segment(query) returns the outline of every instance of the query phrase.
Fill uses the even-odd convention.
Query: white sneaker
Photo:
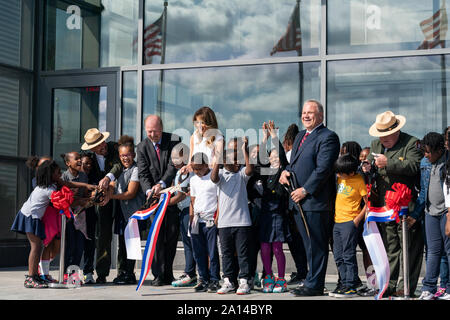
[[[84,276],[84,283],[87,284],[95,284],[95,279],[94,281],[93,273],[89,273]]]
[[[449,294],[445,292],[445,293],[438,297],[437,299],[440,300],[450,300],[450,294]]]
[[[423,291],[418,299],[421,300],[434,300],[434,294],[430,293],[432,292],[427,291]]]
[[[219,294],[226,294],[232,292],[234,292],[236,290],[234,286],[229,280],[228,278],[224,278],[224,281],[221,288],[216,292]]]
[[[244,295],[250,293],[250,288],[247,282],[247,279],[239,279],[240,283],[239,287],[236,292],[236,294],[240,295]]]

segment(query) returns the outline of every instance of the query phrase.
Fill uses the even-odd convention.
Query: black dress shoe
[[[295,296],[318,296],[322,296],[323,294],[323,289],[321,290],[314,289],[303,286],[304,287],[297,288],[291,291]]]
[[[113,280],[113,283],[119,285],[136,284],[137,282],[134,274],[122,273],[119,276]]]
[[[154,286],[161,286],[165,285],[164,280],[158,277],[153,280],[152,281],[151,285]]]
[[[104,276],[98,276],[96,280],[96,284],[104,284],[108,281],[106,281],[106,277]]]

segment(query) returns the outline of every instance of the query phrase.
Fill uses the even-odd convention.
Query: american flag
[[[425,39],[417,49],[430,49],[434,48],[439,45],[441,45],[441,47],[445,47],[445,39],[448,28],[448,21],[446,9],[444,2],[441,8],[431,17],[420,22],[420,26],[423,33],[425,37]]]
[[[300,26],[299,5],[298,1],[290,17],[286,32],[280,39],[276,45],[273,48],[270,54],[271,56],[277,52],[286,51],[290,51],[295,50],[300,52],[301,48],[301,31]]]
[[[156,21],[148,26],[144,30],[144,44],[143,44],[145,64],[151,64],[153,56],[157,55],[161,56],[162,48],[162,31],[163,13]]]

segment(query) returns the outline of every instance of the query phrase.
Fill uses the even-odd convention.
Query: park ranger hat
[[[89,150],[99,145],[109,137],[110,133],[108,132],[101,132],[96,128],[92,128],[87,130],[85,135],[84,136],[85,142],[80,149],[85,150]]]
[[[370,135],[376,137],[382,137],[390,135],[400,130],[404,126],[406,122],[406,118],[401,115],[396,115],[391,111],[387,111],[377,115],[375,123],[370,127],[369,132]]]

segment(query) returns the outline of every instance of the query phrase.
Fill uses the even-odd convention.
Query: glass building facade
[[[372,141],[367,131],[378,113],[388,110],[407,116],[405,131],[421,139],[429,131],[443,132],[448,124],[447,68],[450,51],[446,46],[449,38],[446,0],[246,0],[168,0],[0,0],[0,39],[3,45],[0,55],[0,139],[2,146],[0,153],[0,199],[4,205],[0,220],[0,243],[26,243],[25,238],[9,231],[12,221],[31,190],[31,173],[24,163],[29,155],[50,155],[60,162],[60,153],[79,149],[86,129],[95,126],[111,132],[111,139],[117,140],[121,134],[132,135],[137,143],[145,138],[142,122],[146,115],[156,113],[162,117],[165,131],[180,133],[185,143],[193,130],[192,115],[200,106],[209,105],[216,113],[221,131],[229,129],[246,134],[249,129],[259,130],[263,121],[274,120],[282,136],[291,122],[301,126],[300,109],[306,99],[318,99],[324,104],[327,126],[338,133],[341,141],[356,140],[364,147]]]

